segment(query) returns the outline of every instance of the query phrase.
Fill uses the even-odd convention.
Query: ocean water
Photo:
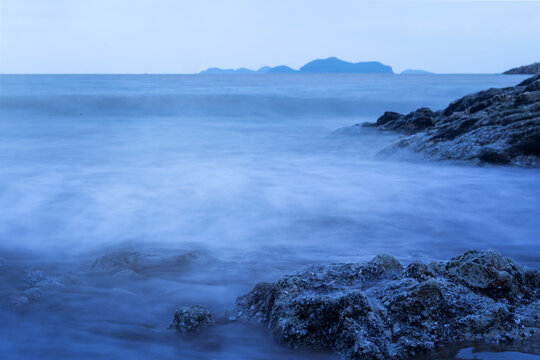
[[[540,170],[505,167],[476,167],[447,163],[394,162],[373,158],[377,151],[396,140],[396,135],[333,136],[333,130],[360,122],[374,121],[386,110],[406,112],[425,105],[438,110],[459,97],[478,90],[515,85],[526,77],[495,75],[266,75],[254,76],[122,75],[1,75],[0,80],[0,240],[0,352],[5,359],[151,359],[335,359],[334,355],[296,351],[276,345],[262,328],[226,321],[200,336],[182,337],[167,329],[177,305],[204,304],[219,316],[232,307],[236,297],[250,290],[259,281],[272,281],[307,264],[367,260],[379,253],[390,253],[401,261],[447,259],[467,249],[493,248],[529,266],[540,267]],[[497,355],[509,358],[517,349]]]

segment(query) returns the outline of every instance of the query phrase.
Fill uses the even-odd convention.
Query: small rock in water
[[[193,306],[184,306],[177,309],[174,315],[174,318],[169,328],[173,328],[183,334],[195,333],[203,329],[214,325],[215,321],[210,312],[206,307],[199,305],[195,305]]]
[[[56,290],[65,288],[64,280],[58,277],[52,276],[40,270],[27,270],[24,275],[23,282],[26,289],[17,295],[11,297],[10,301],[12,305],[19,306],[40,299],[44,293],[52,290]]]
[[[133,275],[145,273],[153,270],[177,268],[184,268],[195,262],[200,262],[209,261],[209,256],[199,251],[191,251],[183,254],[172,256],[166,256],[155,254],[146,254],[134,251],[117,251],[102,256],[96,259],[88,270],[95,272],[107,272],[112,273],[118,276]]]
[[[406,359],[449,342],[472,341],[496,342],[518,340],[540,332],[537,315],[540,310],[540,273],[536,270],[527,269],[493,250],[481,251],[471,250],[446,262],[434,262],[428,265],[421,262],[414,262],[404,269],[392,256],[380,255],[366,264],[333,264],[325,266],[312,266],[272,283],[258,283],[250,293],[238,298],[233,312],[238,319],[253,320],[265,325],[279,341],[297,348],[322,349],[332,350],[347,359]]]

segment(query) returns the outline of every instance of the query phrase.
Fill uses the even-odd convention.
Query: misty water
[[[376,119],[386,110],[406,112],[425,105],[437,110],[463,95],[486,88],[516,85],[524,76],[482,75],[267,75],[239,76],[103,75],[88,76],[4,75],[0,76],[0,270],[0,354],[3,359],[336,359],[332,354],[303,352],[280,346],[261,327],[218,320],[218,326],[197,336],[183,337],[167,329],[177,306],[203,304],[219,317],[234,305],[236,297],[250,290],[258,281],[271,281],[311,263],[365,261],[380,253],[389,253],[402,261],[448,259],[467,249],[493,248],[528,266],[540,267],[540,170],[505,167],[476,167],[460,164],[376,159],[375,154],[398,137],[394,134],[371,133],[355,136],[331,135],[338,128]],[[513,358],[519,351],[540,355],[538,345],[485,350],[482,354],[497,354],[496,359]],[[473,350],[456,348],[443,356],[471,358]]]

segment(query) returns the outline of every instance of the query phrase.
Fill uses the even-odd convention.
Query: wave
[[[0,98],[0,110],[5,111],[16,111],[50,113],[64,115],[166,115],[199,116],[300,116],[304,115],[309,116],[353,116],[379,114],[389,107],[403,108],[405,104],[386,100],[381,102],[374,99],[342,98],[306,98],[286,96],[267,95],[223,94],[189,95],[164,95],[45,95],[23,96],[4,96]]]

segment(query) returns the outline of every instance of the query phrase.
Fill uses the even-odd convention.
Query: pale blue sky
[[[376,0],[372,1],[348,0],[106,0],[0,0],[0,73],[194,73],[211,66],[257,68],[264,65],[287,65],[298,67],[315,58],[335,56],[351,61],[377,60],[392,66],[397,72],[410,67],[440,72],[499,72],[514,66],[540,61],[540,1],[498,1]]]

